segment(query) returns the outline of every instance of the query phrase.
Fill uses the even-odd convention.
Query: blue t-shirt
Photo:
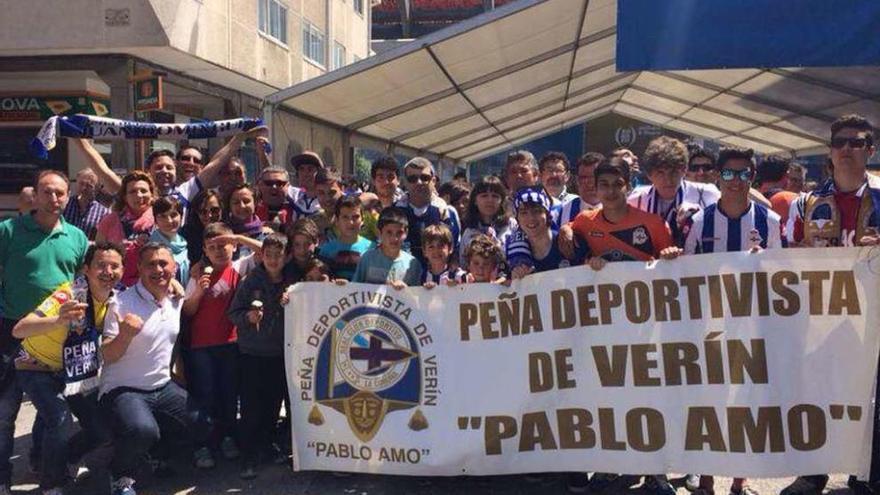
[[[351,281],[362,255],[373,247],[373,242],[359,235],[358,238],[354,243],[346,243],[341,241],[337,238],[327,242],[320,247],[318,255],[331,269],[336,277],[345,279]]]
[[[384,254],[378,246],[367,251],[362,255],[352,278],[352,282],[357,282],[377,284],[384,284],[394,281],[402,281],[409,286],[420,286],[422,268],[420,262],[412,255],[402,250],[396,259],[391,259]]]

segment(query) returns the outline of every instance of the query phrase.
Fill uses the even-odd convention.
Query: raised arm
[[[201,183],[203,188],[208,189],[215,187],[219,185],[219,171],[226,165],[228,161],[240,148],[247,138],[268,137],[268,128],[264,126],[260,126],[243,133],[236,134],[219,150],[213,155],[210,161],[199,173],[198,178]]]
[[[121,179],[107,164],[101,155],[93,146],[91,140],[85,139],[77,139],[71,138],[70,140],[87,156],[87,165],[97,174],[100,181],[104,184],[106,191],[110,194],[115,194],[121,189]]]

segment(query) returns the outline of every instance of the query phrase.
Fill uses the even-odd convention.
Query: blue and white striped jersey
[[[693,223],[688,233],[684,248],[685,254],[693,254],[719,252],[746,251],[757,245],[765,249],[783,247],[780,224],[781,220],[780,216],[764,206],[750,201],[750,208],[738,218],[729,218],[719,209],[717,203],[710,205],[698,212],[692,217]]]
[[[570,199],[562,203],[555,204],[551,209],[551,218],[554,230],[558,230],[562,226],[573,221],[576,216],[582,211],[599,207],[601,204],[591,204],[585,201],[579,196],[573,195]]]

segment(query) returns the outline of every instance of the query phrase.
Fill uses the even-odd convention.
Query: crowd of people
[[[601,270],[608,262],[677,258],[705,253],[807,247],[872,245],[880,243],[880,181],[865,170],[874,149],[872,124],[858,115],[847,115],[831,124],[827,178],[819,185],[807,183],[804,168],[783,155],[756,158],[751,149],[723,148],[717,154],[663,135],[650,142],[641,158],[625,148],[583,155],[572,165],[564,153],[552,152],[537,159],[526,150],[510,153],[501,177],[485,176],[471,184],[462,174],[441,186],[431,160],[417,156],[402,165],[389,155],[372,162],[369,186],[360,187],[309,151],[293,157],[287,167],[273,164],[264,127],[235,136],[206,162],[196,147],[151,152],[143,169],[116,176],[88,140],[70,140],[88,159],[88,167],[77,173],[74,193],[65,174],[47,169],[22,193],[20,216],[0,222],[0,312],[0,494],[9,493],[15,422],[24,393],[37,410],[29,468],[39,475],[42,493],[60,494],[86,455],[105,449],[113,495],[133,495],[136,476],[147,466],[158,474],[173,471],[167,461],[181,439],[193,446],[192,463],[201,470],[215,467],[217,457],[240,460],[242,479],[254,479],[264,462],[289,463],[290,424],[279,412],[290,409],[284,362],[284,306],[289,303],[287,288],[298,282],[389,284],[394,288],[480,283],[507,284],[535,273],[563,269]],[[570,474],[569,490],[598,492],[637,484],[642,477],[629,474]],[[254,139],[262,169],[251,186],[237,151],[247,139]],[[827,475],[802,476],[784,490],[784,495],[821,494]],[[708,474],[687,476],[687,489],[702,495],[714,494],[713,478]],[[644,475],[645,486],[659,495],[675,493],[666,475]],[[755,495],[744,478],[734,478],[730,494]],[[861,493],[870,493],[874,485],[851,478],[850,486]]]

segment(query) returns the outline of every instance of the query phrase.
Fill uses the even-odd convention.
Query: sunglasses
[[[210,215],[220,214],[221,212],[222,211],[220,207],[209,207],[211,208],[207,208],[200,210],[200,213],[204,215],[205,214],[212,214]]]
[[[696,164],[687,166],[690,172],[698,172],[700,171],[709,172],[713,170],[714,166],[710,164]]]
[[[860,137],[851,138],[839,137],[831,138],[831,147],[835,149],[841,149],[848,144],[851,149],[861,149],[872,145],[872,141],[868,138]]]
[[[263,180],[262,183],[268,187],[274,187],[281,188],[286,186],[287,185],[287,181],[279,180]]]
[[[747,182],[751,181],[754,173],[751,169],[737,170],[725,168],[720,171],[720,180],[727,182],[732,181],[736,178],[742,181]]]
[[[202,159],[192,155],[182,155],[179,160],[185,162],[190,161],[188,162],[192,162],[196,164],[200,164],[202,163]]]
[[[414,184],[418,182],[429,183],[433,180],[433,176],[429,174],[422,174],[420,175],[409,175],[406,177],[408,182],[411,184]]]

